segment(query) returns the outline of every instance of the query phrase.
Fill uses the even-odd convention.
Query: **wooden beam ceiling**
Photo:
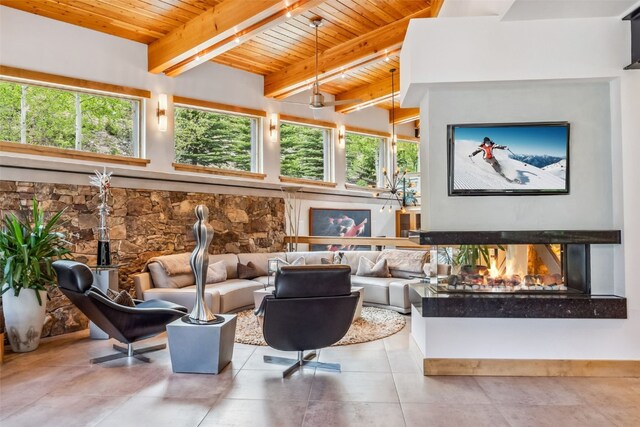
[[[256,30],[256,26],[267,25],[272,21],[286,14],[286,6],[282,0],[245,1],[241,0],[225,0],[171,31],[166,35],[151,43],[148,48],[148,68],[151,73],[161,73],[192,57],[194,58],[194,67],[200,61],[195,61],[195,56],[209,47],[226,42],[235,43],[235,39],[242,35],[245,31],[251,32]],[[201,60],[207,60],[204,56]]]
[[[314,78],[315,31],[308,24],[313,16],[323,17],[323,25],[319,30],[320,70],[321,92],[337,96],[337,100],[357,98],[363,99],[360,109],[370,105],[391,109],[388,69],[399,68],[398,55],[410,19],[435,16],[440,9],[443,0],[0,0],[1,5],[21,10],[149,45],[148,62],[150,71],[176,76],[210,59],[217,63],[265,76],[265,94],[281,98],[307,89]],[[347,112],[358,109],[358,105],[339,106],[336,111]],[[200,61],[193,61],[198,53]]]
[[[360,86],[335,95],[336,101],[355,99],[360,99],[360,101],[336,106],[334,111],[341,113],[347,114],[354,111],[369,107],[387,100],[391,98],[392,90],[391,78],[390,77],[368,85]],[[396,90],[395,96],[399,95],[400,79],[399,81],[399,71],[394,74],[394,80],[393,85]]]
[[[419,120],[420,114],[419,108],[400,108],[396,107],[393,111],[389,110],[389,124],[391,124],[395,121],[395,124],[400,124],[405,123],[410,121]],[[393,116],[396,120],[392,120]]]
[[[321,52],[318,58],[318,67],[319,79],[323,81],[339,76],[343,70],[349,70],[382,59],[395,52],[401,47],[410,19],[431,17],[431,11],[428,7],[392,23],[333,47]],[[265,76],[264,96],[281,99],[307,89],[314,79],[315,75],[315,58],[313,56]]]
[[[301,15],[326,0],[299,0],[286,7],[285,2],[278,0],[247,1],[243,0],[225,0],[149,46],[149,68],[151,72],[158,72],[160,68],[168,76],[175,77],[244,43],[295,16]],[[224,22],[216,22],[217,17],[224,15]],[[173,46],[171,54],[165,51],[166,46]],[[225,25],[230,28],[224,32],[221,25]],[[256,22],[256,17],[264,17]],[[235,12],[235,17],[228,15]],[[152,54],[157,60],[152,61]],[[258,11],[259,15],[254,15]]]

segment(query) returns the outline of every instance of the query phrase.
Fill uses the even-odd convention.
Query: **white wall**
[[[434,89],[429,92],[429,113],[425,120],[429,125],[426,134],[426,149],[422,151],[421,163],[427,165],[430,178],[422,181],[423,193],[428,195],[423,211],[424,224],[431,230],[449,230],[510,229],[600,229],[613,227],[611,140],[611,133],[609,101],[609,86],[608,82],[578,83],[522,83],[493,84],[489,87]],[[470,197],[448,197],[447,124],[541,122],[545,121],[566,121],[570,123],[570,195]]]
[[[412,21],[401,57],[402,69],[403,107],[421,106],[421,121],[429,127],[422,132],[427,138],[422,160],[428,162],[423,171],[424,195],[431,205],[423,207],[431,230],[481,228],[482,223],[501,229],[601,229],[614,228],[623,230],[623,244],[592,247],[593,291],[627,296],[628,320],[414,318],[416,335],[426,357],[562,359],[640,359],[640,290],[634,281],[640,274],[640,215],[640,171],[638,167],[640,124],[640,72],[621,70],[629,63],[630,45],[629,24],[617,18],[540,20],[508,22],[489,17]],[[566,196],[454,198],[446,196],[446,124],[465,122],[497,122],[567,120],[571,123],[571,194]],[[484,219],[480,223],[474,219],[474,213]]]
[[[178,180],[209,184],[199,186],[203,191],[236,192],[236,187],[224,189],[226,183],[246,185],[248,194],[260,194],[279,187],[279,142],[271,142],[265,125],[263,164],[267,177],[264,183],[174,171],[171,165],[174,158],[172,108],[168,110],[169,128],[167,132],[157,131],[155,109],[158,94],[163,93],[211,101],[310,118],[386,132],[390,131],[387,111],[379,108],[370,108],[347,115],[339,114],[329,108],[313,113],[308,107],[281,103],[263,97],[263,77],[210,62],[201,65],[176,78],[147,73],[147,49],[145,45],[5,7],[0,7],[0,63],[9,66],[149,90],[153,93],[146,107],[146,133],[145,156],[152,161],[147,167],[113,167],[114,174],[123,178],[114,180],[115,185],[127,186],[135,182],[144,186],[178,190],[184,187],[184,183],[172,182]],[[70,160],[54,161],[33,156],[2,153],[0,157],[0,178],[9,180],[35,176],[44,181],[58,182],[75,181],[79,177],[72,172],[86,172],[102,165]],[[350,196],[369,196],[368,192],[360,193],[346,190],[344,186],[344,148],[336,145],[335,156],[337,188],[333,190],[309,187],[305,206],[325,207],[336,206],[336,199],[345,207],[372,208],[372,235],[393,235],[395,231],[387,216],[378,216],[375,199]],[[412,126],[406,125],[400,128],[400,133],[413,135]],[[30,166],[51,170],[43,174],[28,170]],[[27,169],[2,168],[1,164],[19,166]],[[297,97],[306,102],[307,96],[302,94]],[[153,178],[167,180],[153,182]],[[136,176],[146,180],[135,180]],[[280,193],[271,191],[272,196]]]

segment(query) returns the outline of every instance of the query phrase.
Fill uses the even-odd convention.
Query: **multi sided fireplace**
[[[588,293],[590,285],[589,280],[589,251],[585,245],[551,244],[497,244],[489,245],[463,244],[458,246],[446,245],[434,245],[431,249],[430,283],[437,287],[438,291],[474,293],[478,292],[511,293]]]
[[[500,232],[425,232],[419,234],[420,244],[431,244],[431,259],[429,283],[434,286],[436,291],[454,293],[527,293],[590,294],[590,245],[597,243],[620,243],[620,231],[504,231]]]
[[[557,230],[552,231],[460,231],[410,232],[410,238],[417,243],[430,246],[431,254],[430,272],[422,284],[417,284],[412,288],[416,298],[413,305],[418,304],[424,317],[475,317],[626,318],[626,299],[613,295],[592,295],[591,290],[591,244],[620,244],[622,235],[619,230]]]

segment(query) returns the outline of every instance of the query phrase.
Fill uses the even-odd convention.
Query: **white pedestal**
[[[180,318],[167,325],[167,332],[173,373],[199,373],[218,374],[232,360],[236,325],[236,315],[217,315],[225,318],[224,323],[209,325],[197,325],[186,323]]]
[[[110,289],[114,291],[118,291],[118,267],[110,267],[108,268],[92,268],[93,280],[93,285],[105,293]],[[101,339],[105,340],[109,338],[108,334],[103,331],[90,321],[89,326],[91,339]]]

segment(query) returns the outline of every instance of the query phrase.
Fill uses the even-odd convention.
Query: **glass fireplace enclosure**
[[[486,244],[432,245],[429,282],[435,291],[451,293],[541,293],[554,294],[561,293],[586,294],[590,293],[589,272],[589,246],[568,244],[538,244]]]

